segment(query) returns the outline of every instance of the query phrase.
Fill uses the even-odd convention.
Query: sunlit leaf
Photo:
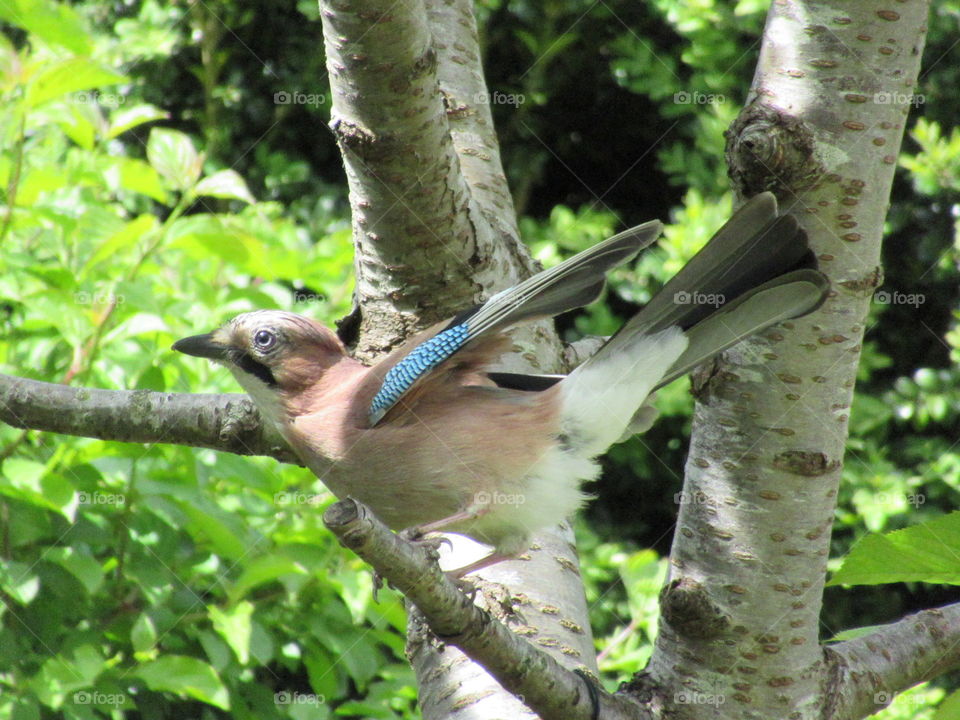
[[[191,697],[224,710],[229,710],[230,706],[228,693],[214,669],[208,664],[193,657],[178,655],[166,655],[139,667],[135,672],[152,690],[160,692],[169,692],[180,696]]]
[[[844,560],[842,566],[829,581],[828,585],[869,585],[902,582],[922,582],[948,584],[960,584],[960,559],[956,550],[960,545],[960,512],[954,512],[924,523],[883,535],[875,534],[867,535],[858,542]]]
[[[252,204],[256,202],[243,179],[234,170],[226,169],[204,178],[196,185],[195,191],[198,195],[240,200]]]
[[[26,99],[27,105],[33,107],[55,98],[59,98],[72,93],[77,93],[71,98],[71,102],[97,102],[98,92],[93,89],[117,84],[126,81],[126,77],[102,67],[90,59],[79,57],[74,57],[55,64],[35,77],[27,90]]]
[[[111,115],[107,136],[108,140],[116,137],[129,130],[140,125],[169,117],[167,112],[149,104],[139,104],[132,107],[120,109]]]
[[[15,26],[20,27],[50,43],[62,46],[78,54],[88,54],[91,48],[91,38],[78,14],[69,5],[48,0],[4,0],[0,5],[0,18]]]
[[[208,612],[214,628],[229,645],[242,665],[247,665],[250,655],[251,619],[253,612],[253,605],[247,601],[243,601],[225,609],[214,606],[208,607]]]
[[[185,134],[175,130],[155,127],[151,130],[147,145],[147,156],[151,166],[174,188],[184,191],[192,188],[199,177],[202,167],[202,159],[196,150],[191,139]]]

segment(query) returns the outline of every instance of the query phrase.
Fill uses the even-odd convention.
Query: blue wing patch
[[[462,348],[469,338],[470,332],[467,323],[462,323],[441,332],[416,347],[391,369],[386,374],[380,390],[372,401],[369,412],[371,426],[376,424],[397,401],[416,381]]]

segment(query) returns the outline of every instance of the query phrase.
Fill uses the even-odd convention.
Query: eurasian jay
[[[524,551],[534,530],[560,523],[586,500],[579,485],[598,474],[595,458],[621,439],[649,394],[741,340],[779,322],[807,314],[821,305],[830,289],[793,215],[779,215],[774,195],[765,192],[747,201],[684,268],[591,357],[565,377],[496,372],[492,365],[512,345],[505,332],[519,322],[548,317],[591,303],[601,292],[608,270],[633,258],[659,236],[662,226],[655,221],[632,228],[491,297],[484,303],[415,335],[371,368],[350,356],[336,334],[309,318],[283,311],[265,310],[243,313],[212,333],[180,339],[172,349],[223,363],[305,463],[338,497],[352,496],[368,506],[391,528],[459,532],[494,547],[490,555],[457,571],[462,575]]]

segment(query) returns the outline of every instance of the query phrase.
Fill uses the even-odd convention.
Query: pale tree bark
[[[465,0],[383,0],[359,2],[323,0],[321,10],[333,102],[331,122],[343,155],[350,189],[356,259],[359,355],[373,357],[414,331],[457,312],[529,275],[534,265],[517,235],[515,212],[502,168],[483,75],[473,5]],[[597,674],[588,614],[571,531],[567,526],[539,533],[523,560],[499,564],[480,575],[496,584],[489,598],[479,592],[478,602],[505,610],[497,616],[564,666]],[[412,621],[407,650],[418,677],[423,718],[478,718],[531,716],[531,710],[504,689],[479,663],[469,661],[453,644],[438,643],[423,625]],[[513,367],[558,369],[561,349],[549,324],[541,324],[516,337]],[[505,600],[495,587],[509,586],[510,597]]]
[[[894,170],[922,54],[928,2],[861,2],[842,5],[782,0],[771,7],[758,66],[747,105],[727,137],[731,174],[742,196],[772,188],[797,213],[834,288],[822,310],[739,345],[695,379],[698,397],[683,497],[693,500],[681,506],[671,556],[671,574],[662,594],[663,621],[648,671],[653,684],[676,689],[665,708],[680,718],[706,717],[697,699],[723,698],[712,718],[836,718],[832,708],[878,711],[844,698],[853,688],[838,681],[838,657],[822,648],[818,632],[832,524],[843,459],[851,401],[870,298],[881,280],[880,242]]]
[[[881,708],[876,700],[959,665],[960,611],[956,605],[904,619],[865,638],[824,648],[817,637],[825,568],[853,385],[869,297],[880,282],[879,241],[897,153],[919,64],[928,6],[923,2],[862,2],[840,11],[810,2],[779,0],[770,12],[759,66],[747,106],[730,135],[731,174],[742,196],[772,188],[801,218],[835,291],[821,311],[736,347],[697,377],[698,402],[680,514],[656,650],[648,668],[617,696],[595,692],[569,669],[596,672],[588,619],[569,528],[539,536],[527,559],[491,569],[477,599],[487,610],[461,603],[421,554],[408,554],[382,526],[344,524],[342,539],[418,602],[432,632],[414,615],[409,652],[419,677],[424,718],[530,717],[532,712],[492,678],[528,700],[545,718],[589,718],[595,703],[610,717],[728,718],[857,718]],[[471,304],[531,272],[532,262],[516,238],[516,220],[499,160],[470,6],[462,0],[355,3],[339,0],[320,4],[334,101],[333,124],[347,166],[356,245],[358,350],[371,358],[414,330]],[[200,402],[169,394],[73,390],[0,376],[0,419],[14,425],[125,441],[170,442],[292,459],[238,396],[207,396]],[[517,341],[517,357],[545,371],[560,363],[557,339],[541,326]],[[437,578],[437,593],[426,593],[416,578]],[[494,618],[515,632],[506,636]]]

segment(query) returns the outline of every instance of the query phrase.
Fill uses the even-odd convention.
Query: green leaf
[[[95,594],[102,584],[104,579],[104,573],[99,562],[94,558],[71,547],[61,547],[52,548],[45,553],[44,559],[59,565],[76,578],[84,587],[90,596]]]
[[[247,601],[243,601],[223,611],[214,605],[207,609],[214,628],[229,645],[242,665],[248,665],[250,654],[251,620],[254,605]]]
[[[206,510],[198,507],[191,503],[181,503],[180,508],[190,519],[187,529],[196,539],[207,540],[216,552],[223,557],[236,561],[243,557],[248,551],[247,543],[227,524],[226,519],[222,520]]]
[[[960,690],[956,690],[943,700],[937,708],[931,720],[955,720],[960,717]]]
[[[155,626],[150,616],[145,612],[139,616],[131,629],[131,643],[135,652],[145,652],[151,650],[157,642],[157,634]]]
[[[163,204],[168,204],[167,195],[157,171],[144,161],[134,158],[109,158],[104,173],[105,178],[111,190],[115,192],[123,190],[145,195]]]
[[[303,567],[289,558],[281,555],[272,554],[259,557],[246,564],[235,584],[228,590],[228,596],[231,604],[244,597],[254,588],[260,585],[274,581],[285,575],[292,574],[302,575],[307,574]]]
[[[190,190],[196,183],[202,168],[202,160],[189,137],[183,133],[165,128],[153,128],[148,139],[147,155],[150,165],[173,187],[182,191]]]
[[[844,560],[841,567],[830,580],[828,585],[869,585],[899,582],[921,582],[951,584],[960,584],[960,560],[955,549],[960,546],[960,512],[954,512],[925,523],[883,535],[868,535],[858,542]]]
[[[176,220],[169,231],[171,242],[168,247],[182,247],[195,259],[206,259],[212,256],[221,258],[237,268],[266,277],[273,277],[274,269],[270,261],[264,242],[241,227],[226,223],[217,216],[200,213]]]
[[[655,627],[658,605],[658,597],[667,573],[667,563],[654,551],[648,549],[631,554],[620,566],[620,574],[625,586],[633,617],[646,617]]]
[[[245,182],[238,173],[230,169],[226,169],[215,173],[201,180],[196,186],[195,191],[198,195],[240,200],[252,204],[256,202]]]
[[[893,411],[889,403],[872,396],[855,392],[850,417],[850,434],[856,437],[863,436],[878,428],[885,426],[892,419]]]
[[[36,204],[41,195],[60,189],[68,185],[69,179],[61,168],[45,167],[38,167],[29,170],[22,179],[18,191],[16,201],[19,207],[29,207]]]
[[[28,696],[15,699],[15,704],[10,715],[10,720],[41,720],[40,711],[36,700],[31,697]]]
[[[48,658],[36,675],[29,680],[28,685],[42,703],[56,710],[64,703],[69,693],[92,685],[104,667],[104,661],[96,649],[88,644],[75,648],[71,657],[60,655]]]
[[[32,564],[0,560],[0,588],[21,605],[28,605],[36,596],[40,587],[39,578],[32,571]]]
[[[204,630],[199,633],[199,639],[205,653],[210,660],[213,666],[218,672],[222,672],[232,661],[231,649],[214,633],[208,630]]]
[[[854,639],[875,633],[887,627],[886,625],[874,625],[848,629],[837,633],[827,641],[830,642],[842,642]]]
[[[45,0],[6,0],[0,4],[0,17],[11,24],[22,28],[49,43],[62,46],[78,54],[88,54],[91,50],[91,39],[79,16],[70,6]]]
[[[61,113],[59,125],[70,139],[79,146],[87,150],[92,150],[94,146],[96,131],[99,118],[97,109],[83,103],[72,103],[65,113]]]
[[[168,692],[181,696],[191,697],[224,710],[229,710],[230,706],[228,693],[214,669],[208,664],[192,657],[177,655],[168,655],[141,666],[136,673],[153,691]]]
[[[97,92],[80,93],[80,91],[116,84],[126,81],[126,77],[103,68],[88,58],[76,57],[58,63],[38,75],[29,86],[25,99],[28,107],[35,107],[47,101],[73,93],[79,93],[71,100],[75,102],[96,102]]]
[[[142,104],[123,109],[113,113],[110,119],[109,128],[106,135],[107,139],[112,139],[129,130],[140,125],[169,117],[168,113],[152,105],[146,104]]]
[[[156,216],[149,214],[139,216],[133,220],[128,222],[119,230],[105,240],[96,250],[87,262],[83,269],[84,274],[104,260],[118,256],[122,256],[124,252],[134,245],[146,234],[155,228],[157,224]]]
[[[44,465],[24,458],[12,457],[4,460],[0,477],[0,493],[21,499],[32,504],[59,512],[72,521],[73,515],[74,487],[61,476],[55,473],[48,473]]]

